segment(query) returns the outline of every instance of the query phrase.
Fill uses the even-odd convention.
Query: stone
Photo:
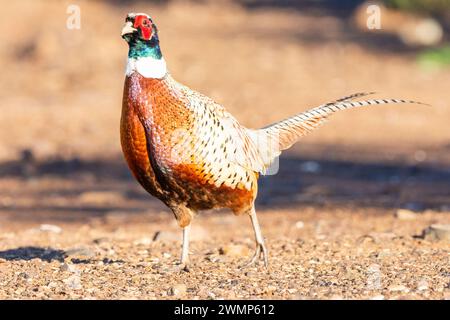
[[[60,266],[59,270],[65,272],[69,272],[74,273],[80,276],[81,272],[77,267],[77,266],[73,264],[63,263]]]
[[[424,230],[422,234],[425,239],[430,240],[441,240],[445,241],[450,242],[450,224],[433,224]]]
[[[247,271],[244,273],[246,277],[254,277],[258,275],[258,274],[259,273],[254,270],[250,270],[248,271]]]
[[[220,254],[229,256],[236,257],[248,256],[249,252],[249,248],[247,246],[235,244],[231,244],[220,248],[219,251]]]
[[[302,221],[297,221],[295,224],[295,228],[297,229],[301,229],[304,228],[304,222]]]
[[[373,238],[374,239],[376,243],[387,241],[390,241],[398,237],[395,233],[389,232],[373,232],[368,235],[368,236]]]
[[[293,288],[289,288],[288,290],[287,288],[287,292],[290,294],[293,294],[297,292],[297,289]]]
[[[267,287],[263,289],[262,293],[268,295],[275,295],[273,294],[277,291],[277,287],[272,285],[271,285],[267,286]]]
[[[384,258],[392,256],[393,254],[390,249],[382,249],[378,254],[378,258]]]
[[[428,290],[428,282],[426,280],[423,280],[419,281],[419,282],[417,286],[417,290],[419,291],[423,291]]]
[[[64,280],[64,282],[69,288],[74,290],[78,290],[82,289],[81,280],[80,281],[80,276],[76,275],[73,275],[68,278]]]
[[[66,254],[70,256],[78,256],[89,257],[93,257],[95,256],[95,252],[92,250],[86,247],[80,247],[76,248],[73,248],[66,251]]]
[[[135,240],[133,243],[135,245],[141,245],[146,246],[150,245],[153,241],[152,238],[144,237],[143,238]]]
[[[40,224],[39,230],[43,232],[46,232],[58,234],[61,233],[62,229],[61,227],[55,225],[47,224],[42,224],[41,226]]]
[[[409,290],[406,286],[402,285],[392,285],[388,287],[388,290],[394,292],[409,292]]]
[[[186,294],[187,290],[187,288],[185,284],[183,284],[179,283],[181,284],[176,284],[169,289],[168,291],[168,295],[170,296],[174,296],[178,297],[183,296]]]
[[[406,209],[398,209],[395,214],[395,217],[400,220],[412,220],[416,219],[418,214],[413,211]]]

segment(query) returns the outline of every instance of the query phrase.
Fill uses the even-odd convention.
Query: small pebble
[[[81,247],[77,248],[73,248],[66,251],[66,254],[70,256],[78,256],[89,257],[93,257],[95,256],[95,252],[92,250],[86,247]]]
[[[287,288],[287,292],[290,294],[293,294],[297,292],[297,289],[290,288],[288,290]]]
[[[58,226],[49,224],[42,224],[41,226],[40,224],[39,230],[43,232],[46,232],[58,234],[62,232],[62,228]]]
[[[187,288],[185,284],[176,284],[170,288],[168,292],[168,295],[171,296],[179,296],[177,297],[183,296],[186,294],[187,290]]]
[[[395,217],[400,220],[413,220],[417,218],[418,214],[413,211],[405,209],[398,209],[395,214]]]
[[[154,241],[150,238],[144,237],[146,238],[142,238],[134,241],[133,244],[136,245],[142,245],[147,246],[149,245]]]
[[[232,244],[220,248],[219,253],[222,255],[233,256],[231,257],[247,256],[249,253],[249,249],[248,247],[243,245]]]
[[[78,290],[82,289],[81,280],[80,282],[80,277],[77,275],[73,275],[68,278],[64,280],[64,281],[69,288],[71,289]]]
[[[409,292],[409,290],[406,286],[402,285],[392,285],[388,287],[388,290],[394,292],[399,292],[397,291],[405,292]]]
[[[295,223],[295,227],[298,229],[300,229],[304,228],[304,222],[302,221],[298,221]]]
[[[418,283],[417,290],[419,291],[423,291],[428,290],[428,282],[424,280],[422,280]]]
[[[60,270],[74,273],[80,273],[80,272],[74,264],[72,264],[62,263],[60,266]]]
[[[444,240],[450,242],[450,224],[433,224],[423,231],[423,235],[425,239],[430,240]]]

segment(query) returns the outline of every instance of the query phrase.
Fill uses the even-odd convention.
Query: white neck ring
[[[152,57],[141,57],[137,58],[128,58],[126,69],[126,75],[128,76],[132,74],[133,72],[137,72],[146,78],[151,78],[160,79],[164,78],[167,73],[167,68],[166,63],[163,57],[156,59]]]

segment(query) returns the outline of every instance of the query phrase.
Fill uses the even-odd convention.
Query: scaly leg
[[[180,260],[178,264],[180,271],[189,271],[188,265],[189,263],[189,238],[191,226],[191,221],[195,213],[190,209],[183,205],[177,204],[169,204],[169,206],[173,212],[179,226],[183,228],[183,232],[182,249]]]
[[[268,268],[268,255],[267,251],[259,224],[256,214],[254,206],[253,206],[249,214],[252,224],[255,236],[256,246],[255,253],[251,260],[246,264],[245,263],[244,267],[251,265],[252,265],[257,262],[261,255],[263,256],[264,264],[265,267]]]
[[[180,264],[184,266],[184,267],[186,270],[189,262],[189,238],[191,225],[190,224],[183,228],[183,233],[182,252],[180,262]]]

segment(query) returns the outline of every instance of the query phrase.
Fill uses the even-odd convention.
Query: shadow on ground
[[[61,262],[63,262],[67,255],[65,251],[48,248],[34,247],[30,246],[28,247],[21,247],[13,249],[6,250],[4,251],[0,251],[0,258],[10,261],[26,260],[26,261],[34,259],[41,259],[39,260],[50,262],[54,260]]]
[[[45,247],[40,247],[29,246],[25,247],[21,247],[0,251],[0,259],[4,259],[8,261],[27,261],[37,259],[48,262],[56,261],[60,262],[64,262],[67,257],[73,256],[77,256],[78,253],[83,252],[80,250],[69,250],[67,251]],[[92,259],[78,258],[74,257],[69,260],[74,264],[89,264],[94,263],[101,260],[104,264],[123,263],[125,260],[114,260],[107,258],[99,259]]]
[[[339,160],[318,160],[306,157],[288,157],[280,158],[280,168],[277,175],[264,177],[260,180],[259,205],[265,207],[284,207],[292,205],[304,204],[316,206],[333,205],[339,206],[354,205],[371,207],[396,208],[402,207],[419,211],[427,209],[445,209],[450,203],[450,168],[441,168],[424,165],[411,165],[399,163],[367,162],[358,162]]]
[[[450,204],[450,167],[426,164],[412,165],[399,162],[334,160],[318,159],[311,156],[300,156],[288,154],[280,158],[279,171],[276,175],[261,177],[257,205],[259,210],[298,208],[305,206],[321,207],[326,206],[345,207],[349,206],[372,207],[391,209],[403,207],[418,211],[429,209],[448,211]],[[66,203],[57,205],[39,200],[36,205],[21,206],[20,204],[4,206],[0,203],[0,211],[9,212],[22,219],[29,219],[41,212],[53,212],[56,218],[72,221],[85,217],[101,217],[112,212],[124,212],[128,214],[140,214],[144,211],[156,211],[167,210],[159,201],[149,195],[135,182],[122,158],[86,160],[78,159],[36,161],[29,152],[24,152],[21,160],[8,162],[0,164],[0,179],[17,179],[25,184],[30,181],[38,185],[42,179],[69,182],[71,187],[61,190],[56,183],[54,187],[39,188],[28,191],[24,188],[18,196],[26,193],[29,198],[44,199],[56,195],[61,198],[67,198]],[[112,192],[119,195],[117,201],[95,204],[77,203],[78,196],[89,192]]]

